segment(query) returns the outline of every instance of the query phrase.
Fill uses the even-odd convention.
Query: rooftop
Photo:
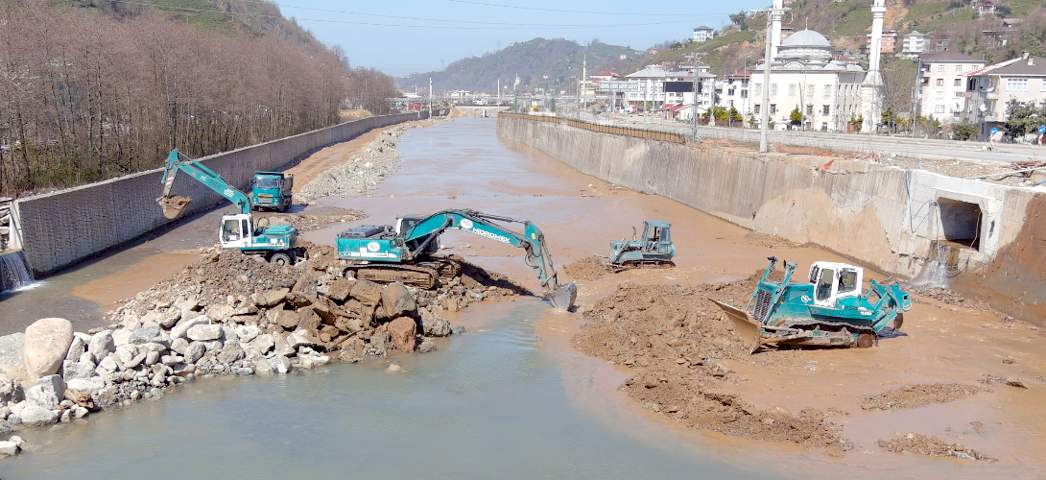
[[[1046,58],[1042,57],[1029,56],[1027,57],[1020,57],[991,65],[975,71],[967,73],[968,76],[990,75],[1011,76],[1046,76]]]
[[[930,53],[921,55],[920,60],[925,63],[984,63],[983,59],[976,58],[959,52],[946,52]]]
[[[786,47],[831,47],[829,40],[821,34],[812,30],[801,30],[789,36],[781,42],[781,46]]]

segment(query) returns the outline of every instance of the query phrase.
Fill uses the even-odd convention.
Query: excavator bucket
[[[760,333],[760,324],[757,322],[746,312],[733,306],[720,302],[714,299],[710,299],[720,307],[729,319],[733,322],[735,331],[742,339],[746,345],[750,346],[750,354],[759,349],[762,343],[762,337]]]
[[[577,288],[575,283],[571,282],[548,294],[546,298],[555,308],[568,311],[573,307],[577,296]]]
[[[179,218],[183,213],[185,209],[191,202],[191,197],[174,195],[172,196],[158,198],[157,201],[161,207],[164,215],[167,219],[172,220]]]

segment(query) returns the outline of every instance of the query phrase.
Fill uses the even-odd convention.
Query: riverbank
[[[80,420],[101,410],[127,406],[139,400],[162,397],[168,390],[201,377],[286,374],[297,369],[310,369],[332,362],[358,363],[399,353],[432,352],[437,348],[435,339],[453,334],[451,324],[440,315],[449,308],[455,311],[469,304],[513,296],[522,290],[465,262],[457,261],[457,273],[430,291],[394,283],[382,285],[353,277],[329,247],[310,246],[310,259],[292,266],[279,266],[233,251],[209,250],[176,275],[143,292],[108,315],[106,328],[74,333],[71,322],[57,318],[37,320],[23,332],[0,337],[0,434]],[[15,454],[21,447],[21,438],[12,437],[9,444],[0,441],[0,453]]]

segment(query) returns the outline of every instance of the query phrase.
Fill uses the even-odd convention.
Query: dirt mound
[[[861,405],[863,410],[884,410],[912,408],[938,403],[944,403],[960,399],[984,391],[982,387],[953,383],[935,383],[910,385],[865,398]]]
[[[734,396],[715,391],[732,373],[719,360],[746,356],[747,350],[720,309],[709,298],[737,305],[744,305],[751,293],[755,278],[742,281],[686,287],[675,285],[623,285],[612,295],[598,302],[585,316],[585,321],[575,339],[577,347],[588,354],[627,366],[634,375],[625,383],[624,390],[649,410],[667,415],[687,425],[745,438],[789,442],[812,447],[848,448],[848,444],[840,437],[839,427],[825,419],[821,412],[809,408],[796,415],[782,410],[762,411]]]
[[[596,280],[612,272],[606,267],[602,258],[597,256],[590,256],[578,260],[565,266],[563,271],[570,279],[584,281]]]
[[[993,461],[997,460],[977,451],[957,444],[949,443],[940,439],[916,433],[909,433],[890,440],[878,440],[878,446],[892,453],[910,453],[929,456],[949,456],[968,460]]]
[[[366,217],[365,212],[351,210],[347,213],[322,215],[308,214],[286,214],[270,217],[272,224],[289,224],[293,226],[301,232],[315,230],[334,224],[345,224],[357,221]]]

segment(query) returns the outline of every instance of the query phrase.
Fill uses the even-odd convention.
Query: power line
[[[395,23],[385,23],[339,19],[298,17],[292,17],[296,20],[306,22],[315,22],[345,24],[368,26],[402,28],[450,30],[480,30],[514,28],[519,29],[538,27],[543,28],[615,28],[687,23],[689,21],[674,21],[616,24],[536,24],[469,21],[463,21],[478,24],[477,26],[413,24]],[[285,18],[281,15],[241,12],[232,12],[214,9],[206,9],[181,7],[129,0],[108,0],[114,3],[142,6],[164,11],[180,13],[205,13],[234,16],[261,18]],[[422,20],[427,17],[414,17],[372,14],[363,14],[346,11],[335,11],[341,13],[360,15],[381,16],[393,18],[414,19]],[[447,19],[429,19],[429,21],[454,21]]]
[[[628,12],[621,12],[599,11],[567,9],[540,7],[523,6],[474,0],[446,0],[450,2],[468,5],[532,11],[596,15],[616,15],[658,17],[701,17],[725,15],[733,12],[712,12],[699,15],[695,14],[673,13],[652,13]]]

